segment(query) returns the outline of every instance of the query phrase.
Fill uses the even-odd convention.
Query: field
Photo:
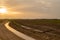
[[[10,20],[10,24],[9,25],[13,28],[21,32],[34,38],[38,40],[59,40],[60,38],[60,19],[13,19],[15,20]]]

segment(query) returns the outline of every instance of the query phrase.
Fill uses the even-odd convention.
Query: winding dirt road
[[[7,27],[3,26],[5,25],[0,23],[0,40],[25,40],[17,36],[6,28]]]
[[[35,40],[35,39],[22,33],[16,30],[9,26],[9,22],[7,22],[6,24],[5,22],[5,27],[10,31],[19,37],[20,37],[26,40]]]

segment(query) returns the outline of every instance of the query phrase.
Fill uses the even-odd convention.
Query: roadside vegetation
[[[15,19],[13,20],[9,20],[11,21],[9,25],[13,28],[25,34],[37,39],[38,40],[59,40],[60,38],[60,19]],[[32,28],[30,31],[30,29],[26,29],[22,27],[21,26],[21,25],[26,26]],[[43,32],[32,31],[34,30],[32,29],[42,30]]]
[[[0,23],[7,21],[7,19],[0,19]]]

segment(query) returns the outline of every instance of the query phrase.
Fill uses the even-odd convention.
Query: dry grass
[[[11,21],[10,26],[11,26],[17,30],[25,34],[37,39],[38,40],[59,40],[60,38],[60,30],[59,32],[60,28],[60,20],[55,19],[51,19],[45,20],[47,19],[40,19],[42,20],[38,19],[32,20],[33,19],[28,20],[24,20],[20,19],[22,20],[19,19],[17,20],[9,20]],[[34,29],[42,30],[44,32],[39,32],[31,30],[26,29],[20,26],[23,25],[31,28]]]

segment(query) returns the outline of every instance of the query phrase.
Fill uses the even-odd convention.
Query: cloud
[[[60,18],[60,0],[6,0],[6,5],[10,6],[10,7],[15,10],[12,11],[23,12],[26,14],[24,15],[21,17],[25,18],[23,16],[25,16],[27,18],[40,18],[38,17],[42,18],[46,17],[44,18]],[[19,17],[19,14],[18,15]],[[34,16],[34,14],[35,14],[35,15]],[[15,14],[15,16],[16,16],[16,15]],[[30,16],[27,16],[28,15]]]

